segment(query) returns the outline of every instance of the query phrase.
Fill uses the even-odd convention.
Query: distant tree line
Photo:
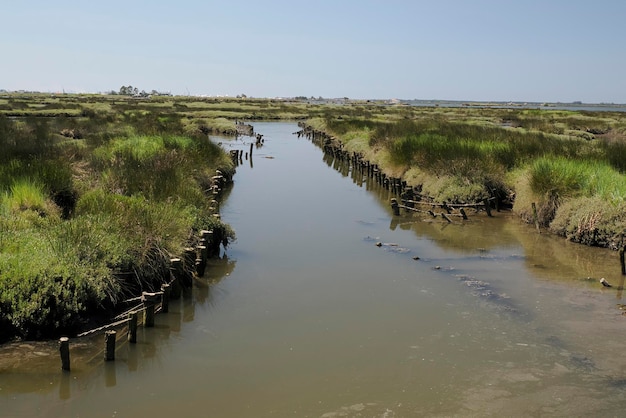
[[[162,96],[167,95],[168,97],[171,93],[160,92],[154,89],[149,93],[144,90],[140,91],[137,87],[133,87],[131,84],[127,86],[121,86],[118,92],[113,90],[109,93],[113,95],[120,95],[136,97]]]

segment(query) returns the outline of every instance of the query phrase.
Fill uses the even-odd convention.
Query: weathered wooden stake
[[[461,214],[463,219],[466,220],[468,219],[467,215],[464,209],[462,208],[461,207],[459,211]]]
[[[249,153],[251,159],[252,158],[253,146],[255,144],[251,143],[250,145],[250,149]]]
[[[197,246],[198,258],[197,256],[196,265],[197,273],[199,277],[203,277],[206,269],[208,254],[208,249],[206,245],[205,246],[206,240],[201,238],[201,242],[204,241],[202,244]]]
[[[201,238],[205,240],[205,244],[204,244],[207,248],[207,258],[217,254],[219,254],[219,242],[214,239],[214,232],[211,230],[203,230],[200,234]]]
[[[622,275],[626,275],[626,271],[625,256],[626,246],[625,246],[620,249],[619,254],[620,258],[621,268]]]
[[[447,220],[449,222],[447,223],[452,223],[452,221],[450,217],[445,212],[441,212],[441,216]]]
[[[533,219],[536,227],[537,231],[540,232],[540,228],[538,218],[537,210],[535,202],[532,202]]]
[[[181,297],[182,287],[182,260],[179,258],[171,258],[170,261],[171,265],[170,270],[172,277],[172,283],[171,295],[171,299],[176,300]]]
[[[70,362],[69,341],[69,337],[61,337],[59,340],[59,348],[62,364],[62,370],[66,371],[70,371]]]
[[[155,306],[154,295],[147,292],[142,292],[142,298],[145,309],[145,327],[154,327],[155,311]]]
[[[196,271],[196,257],[197,259],[196,250],[193,248],[189,247],[184,249],[183,264],[184,268],[183,273],[183,296],[188,296],[191,294],[191,290],[193,286],[193,278]]]
[[[393,212],[393,213],[395,216],[399,216],[400,214],[400,209],[396,198],[392,198],[391,201],[391,205]]]
[[[184,248],[184,252],[183,263],[191,276],[195,270],[195,261],[197,257],[196,249],[191,247]],[[191,285],[191,277],[188,277],[188,285]]]
[[[115,358],[116,331],[110,330],[105,332],[105,355],[104,357],[105,361],[113,361]]]
[[[169,311],[169,302],[171,294],[171,288],[169,284],[165,283],[161,285],[162,296],[161,294],[162,301],[161,304],[161,312],[166,313],[170,312]]]
[[[128,335],[128,339],[129,343],[133,343],[133,344],[137,342],[137,338],[138,318],[138,313],[136,312],[131,312],[129,315]]]
[[[484,199],[483,202],[484,206],[488,216],[490,217],[492,216],[490,204],[488,199]]]

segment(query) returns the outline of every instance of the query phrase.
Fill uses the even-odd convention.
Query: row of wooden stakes
[[[154,327],[155,313],[168,313],[170,300],[180,299],[181,295],[190,296],[194,277],[203,277],[205,273],[208,259],[219,253],[221,238],[216,236],[212,230],[201,230],[195,248],[191,247],[185,248],[182,256],[169,259],[169,276],[161,286],[160,291],[154,292],[143,291],[142,295],[125,301],[126,302],[141,302],[140,304],[116,316],[113,322],[103,326],[78,334],[77,338],[89,336],[104,331],[105,342],[104,347],[104,361],[111,361],[115,359],[115,349],[117,337],[117,331],[113,328],[119,328],[128,323],[127,336],[128,342],[133,344],[137,342],[137,331],[139,324],[139,314],[143,313],[143,324],[145,328]],[[62,366],[62,370],[70,371],[70,339],[62,336],[59,340],[59,348]],[[207,192],[216,195],[220,193],[226,181],[218,169],[212,179],[211,185]],[[211,207],[214,211],[218,211],[218,200],[211,200]],[[220,217],[217,212],[214,217]]]

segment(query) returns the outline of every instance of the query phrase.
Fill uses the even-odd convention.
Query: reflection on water
[[[255,130],[264,134],[265,144],[239,165],[234,187],[222,205],[222,217],[236,229],[238,240],[207,268],[208,277],[197,281],[192,296],[172,304],[168,315],[157,315],[155,329],[140,329],[137,345],[127,344],[120,331],[115,363],[102,362],[103,336],[72,342],[72,372],[61,373],[56,344],[22,344],[22,348],[0,350],[0,411],[5,416],[74,416],[218,416],[223,417],[306,416],[329,417],[352,416],[439,416],[618,415],[625,401],[626,361],[621,355],[624,323],[618,304],[622,302],[620,267],[615,253],[574,245],[538,232],[505,213],[495,213],[494,218],[471,213],[468,221],[447,222],[404,213],[394,218],[389,203],[392,193],[343,162],[324,154],[310,141],[290,135],[298,128],[292,123],[255,124]],[[249,150],[249,141],[221,139],[225,148]],[[615,287],[603,288],[597,280],[603,276]]]

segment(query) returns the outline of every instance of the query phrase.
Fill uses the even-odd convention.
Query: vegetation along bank
[[[156,291],[169,278],[170,258],[182,255],[185,247],[193,246],[200,230],[213,230],[216,240],[226,245],[235,233],[217,217],[213,191],[215,176],[229,181],[234,171],[232,160],[203,133],[204,120],[185,120],[178,113],[134,108],[131,102],[120,106],[86,97],[67,96],[62,99],[35,97],[3,99],[13,108],[16,103],[25,103],[16,114],[0,115],[0,299],[0,340],[19,338],[35,339],[74,334],[105,321],[126,306],[122,302],[145,291]],[[57,108],[47,109],[46,104],[50,99]]]
[[[574,242],[614,249],[624,248],[626,227],[626,114],[622,112],[582,112],[539,109],[463,108],[419,108],[399,107],[388,109],[383,115],[374,113],[319,117],[310,120],[304,125],[309,129],[323,132],[344,149],[378,165],[388,177],[401,177],[420,194],[442,203],[472,203],[490,199],[502,207],[509,206],[527,222],[537,221],[541,226]],[[533,203],[537,210],[535,219]]]
[[[373,101],[334,100],[171,97],[161,96],[14,94],[0,94],[0,340],[71,335],[108,319],[122,308],[122,300],[158,289],[169,274],[170,258],[182,254],[202,230],[212,230],[225,246],[235,233],[217,217],[211,186],[216,174],[230,181],[235,169],[231,158],[209,140],[208,134],[236,135],[243,120],[298,120],[309,129],[323,132],[342,148],[378,165],[388,176],[401,178],[418,192],[438,202],[471,203],[489,198],[510,207],[528,222],[533,221],[532,203],[536,203],[538,220],[543,227],[576,242],[616,249],[624,246],[626,181],[626,113],[485,107],[421,107]]]

